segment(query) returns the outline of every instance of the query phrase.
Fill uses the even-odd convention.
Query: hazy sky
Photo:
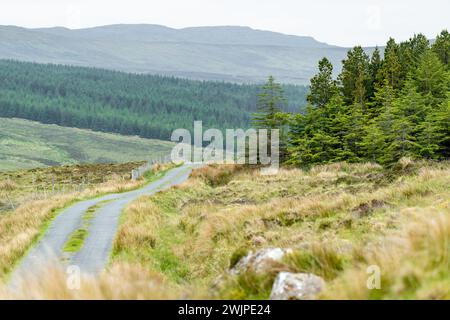
[[[365,45],[383,45],[390,35],[399,40],[405,40],[415,33],[421,32],[432,38],[442,29],[450,29],[450,0],[276,0],[0,0],[0,25],[16,25],[28,27],[61,26],[72,28],[78,28],[119,23],[141,23],[160,24],[177,28],[190,26],[239,25],[291,34],[312,36],[318,40],[333,44],[351,46],[358,44]]]

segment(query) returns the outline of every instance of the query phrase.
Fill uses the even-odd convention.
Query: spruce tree
[[[411,52],[412,62],[408,71],[417,67],[421,59],[423,54],[428,51],[430,45],[429,41],[425,35],[418,33],[420,34],[416,34],[407,42]]]
[[[319,70],[318,74],[313,77],[310,82],[310,93],[307,97],[307,101],[313,105],[317,107],[323,107],[331,98],[331,97],[337,93],[337,87],[336,82],[333,78],[333,67],[331,63],[327,58],[322,58],[319,62],[318,68]]]
[[[367,96],[370,91],[370,86],[371,78],[369,68],[369,58],[362,48],[363,47],[357,46],[350,50],[347,54],[347,59],[343,60],[342,71],[338,78],[341,88],[342,94],[346,103],[351,104],[355,101],[359,103],[365,103]]]
[[[379,49],[377,46],[372,54],[369,67],[371,80],[370,86],[368,94],[369,98],[372,98],[374,94],[376,86],[382,85],[382,79],[380,79],[380,72],[382,65],[382,61]]]
[[[253,114],[253,119],[252,123],[255,128],[275,129],[280,127],[280,123],[276,115],[280,112],[287,102],[284,96],[283,90],[280,84],[276,82],[273,76],[269,76],[268,80],[263,86],[260,93],[258,94],[257,107],[257,112]]]
[[[436,38],[436,39],[433,45],[432,44],[432,49],[437,55],[443,64],[446,66],[447,70],[450,68],[450,35],[448,31],[447,30],[443,30]]]
[[[450,93],[446,100],[440,105],[429,112],[420,127],[420,133],[418,138],[419,144],[419,154],[424,157],[428,158],[443,159],[450,157]]]
[[[446,97],[447,92],[450,90],[449,75],[444,66],[434,51],[430,50],[423,54],[422,58],[415,73],[416,84],[420,93],[428,97],[431,104],[435,105],[441,103]]]
[[[401,81],[402,67],[400,63],[399,49],[399,45],[395,41],[393,38],[390,38],[386,45],[382,70],[381,70],[383,81],[387,81],[388,84],[394,89],[398,89],[401,85]]]
[[[414,80],[411,75],[409,75],[402,90],[401,91],[398,100],[398,104],[399,112],[417,127],[425,120],[425,117],[430,107],[426,105],[423,97],[418,91]]]
[[[399,109],[395,109],[391,129],[390,127],[388,138],[387,136],[388,143],[385,154],[382,158],[382,161],[388,163],[396,162],[403,157],[414,157],[417,147],[416,138],[414,134],[415,129],[414,125],[408,118],[403,116],[401,112],[397,112]]]
[[[365,124],[367,120],[364,110],[364,105],[360,103],[355,103],[350,106],[348,114],[346,118],[345,117],[346,122],[347,134],[343,138],[343,142],[342,153],[345,154],[345,160],[352,162],[360,161],[364,154],[361,145],[362,144],[365,132]]]
[[[372,120],[364,127],[364,132],[360,146],[364,154],[364,159],[371,162],[381,162],[383,158],[386,147],[386,137],[384,133],[376,120]]]
[[[283,89],[280,84],[276,82],[273,76],[269,76],[268,80],[258,95],[257,106],[257,113],[253,114],[252,125],[258,129],[268,129],[268,136],[266,149],[269,156],[271,153],[271,148],[272,138],[271,129],[279,129],[279,157],[284,161],[286,156],[287,142],[288,138],[286,124],[288,117],[282,114],[282,109],[288,101],[284,97]]]

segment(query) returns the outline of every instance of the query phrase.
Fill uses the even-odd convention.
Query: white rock
[[[312,274],[302,273],[298,273],[280,272],[277,276],[274,282],[270,297],[271,300],[309,300],[314,299],[317,294],[324,288],[325,284],[324,280],[321,278]]]
[[[267,249],[262,249],[255,252],[251,251],[244,257],[240,260],[230,272],[233,274],[238,274],[244,271],[249,270],[255,271],[257,273],[263,273],[271,269],[269,268],[275,264],[273,263],[280,263],[283,258],[286,254],[292,253],[292,249],[270,248],[265,248]]]

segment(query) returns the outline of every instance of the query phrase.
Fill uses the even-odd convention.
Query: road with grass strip
[[[79,267],[82,273],[95,275],[104,269],[108,262],[116,232],[118,228],[120,216],[123,210],[130,202],[143,195],[150,195],[181,183],[187,180],[193,167],[192,165],[184,165],[170,170],[160,179],[139,189],[123,193],[111,194],[90,200],[79,202],[62,211],[52,222],[40,241],[34,246],[21,262],[12,275],[11,283],[15,284],[26,276],[37,274],[49,266],[70,265]]]

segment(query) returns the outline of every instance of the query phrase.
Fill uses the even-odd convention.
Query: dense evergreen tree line
[[[67,126],[131,135],[137,135],[149,138],[170,139],[171,132],[177,128],[192,128],[194,120],[203,120],[204,126],[222,129],[227,128],[249,128],[251,115],[256,109],[256,97],[260,89],[258,85],[243,85],[219,82],[196,81],[160,76],[131,74],[100,69],[20,62],[0,59],[0,117],[15,117]],[[298,108],[306,103],[307,87],[287,85],[283,87],[291,103],[285,106],[284,111],[298,112]]]
[[[297,114],[282,113],[280,109],[267,111],[267,98],[259,100],[264,105],[260,109],[266,116],[268,127],[274,127],[272,119],[277,119],[277,127],[283,128],[288,124],[289,130],[285,142],[286,146],[285,157],[289,163],[297,165],[308,165],[316,163],[371,161],[386,164],[392,163],[405,156],[416,158],[444,159],[450,157],[450,34],[446,31],[441,31],[432,46],[424,35],[419,34],[404,42],[397,43],[391,38],[386,45],[383,58],[377,48],[370,58],[361,47],[355,47],[348,52],[341,72],[337,79],[332,78],[333,65],[325,58],[320,61],[318,74],[311,79],[310,92],[307,98],[308,102],[305,112]],[[277,97],[277,101],[281,101],[281,89],[273,85],[273,79],[269,80],[265,88],[266,95]],[[259,112],[254,118],[260,123],[262,118]]]

